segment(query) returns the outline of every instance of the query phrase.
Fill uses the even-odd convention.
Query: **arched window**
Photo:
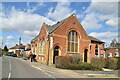
[[[41,47],[40,45],[41,49],[41,55],[45,56],[44,55],[44,51],[45,47],[45,40],[44,40],[42,41],[41,42]]]
[[[98,56],[98,45],[96,45],[95,48],[95,54],[97,58]]]
[[[76,31],[73,30],[69,32],[68,37],[68,53],[78,53],[78,35]]]

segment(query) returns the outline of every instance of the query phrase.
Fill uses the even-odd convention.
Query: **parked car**
[[[13,56],[15,54],[13,53],[7,53],[7,56]]]
[[[14,54],[11,56],[16,57],[17,57],[17,54]]]
[[[2,53],[0,53],[0,57],[2,57]]]

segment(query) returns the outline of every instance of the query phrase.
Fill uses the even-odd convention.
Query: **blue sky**
[[[30,43],[31,39],[33,39],[39,32],[43,22],[48,23],[46,24],[52,25],[61,20],[69,16],[73,13],[75,13],[78,19],[83,26],[87,33],[87,34],[95,37],[106,42],[108,45],[112,39],[118,39],[118,3],[112,2],[2,2],[4,3],[0,3],[0,7],[1,5],[2,7],[0,10],[0,18],[2,21],[2,35],[0,38],[1,42],[2,42],[10,48],[11,47],[18,43],[19,36],[20,37],[22,38],[22,42],[23,44],[27,44]],[[3,46],[1,45],[0,45],[1,48]]]

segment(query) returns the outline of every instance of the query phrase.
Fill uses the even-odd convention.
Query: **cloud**
[[[87,14],[83,21],[80,23],[84,26],[82,27],[85,27],[86,30],[93,30],[100,29],[102,26],[103,25],[98,22],[100,22],[95,15],[95,13],[89,13],[91,14]]]
[[[12,40],[14,40],[14,37],[12,36],[7,36],[7,39]]]
[[[87,30],[92,30],[96,29],[97,30],[101,28],[102,30],[104,28],[103,24],[106,24],[110,26],[109,29],[113,29],[114,26],[114,30],[117,30],[117,26],[118,28],[117,23],[118,25],[117,21],[113,21],[115,22],[112,21],[115,20],[118,18],[118,3],[112,2],[92,2],[86,9],[83,13],[84,17],[83,15],[84,18],[81,23],[82,23]],[[113,22],[113,23],[111,23],[109,22]]]
[[[118,37],[118,32],[111,32],[107,31],[109,32],[100,32],[102,33],[93,32],[88,35],[93,36],[97,38],[109,38],[107,39],[111,38]]]
[[[107,25],[111,26],[112,30],[118,30],[118,18],[113,18],[108,20],[104,23]],[[112,29],[112,27],[113,27],[113,28]]]
[[[93,32],[89,34],[89,35],[97,38],[103,41],[109,46],[111,41],[114,39],[116,39],[118,42],[118,32],[113,32],[107,31],[109,32],[103,32],[97,33],[99,32]]]
[[[17,31],[15,32],[25,33],[25,36],[27,34],[29,38],[30,36],[30,35],[28,35],[26,31],[33,32],[34,33],[36,31],[40,31],[40,29],[43,23],[44,22],[50,25],[52,25],[54,22],[55,24],[55,22],[49,19],[48,18],[34,13],[33,15],[33,13],[29,13],[21,10],[15,9],[14,5],[11,9],[9,14],[4,16],[3,18],[3,16],[1,17],[0,18],[2,21],[2,25],[1,23],[2,27],[2,30],[6,32]],[[31,37],[33,37],[33,35],[31,35]]]
[[[52,19],[55,20],[61,20],[69,16],[73,13],[76,13],[76,11],[71,9],[70,7],[70,3],[68,2],[58,2],[55,8],[51,7],[50,9],[49,7],[49,12],[47,13],[46,14],[47,17]]]
[[[27,2],[27,9],[28,7],[27,11],[28,13],[32,13],[44,6],[46,5],[42,2],[38,2],[35,6],[30,6],[30,4],[31,3]]]
[[[24,33],[27,38],[31,38],[31,39],[38,35],[39,32],[37,31],[24,31]]]

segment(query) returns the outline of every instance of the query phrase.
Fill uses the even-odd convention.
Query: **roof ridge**
[[[51,26],[57,25],[55,24],[59,24],[57,23],[59,22],[59,23],[69,18],[73,16],[74,15],[76,14],[74,12],[73,14],[59,21],[58,21],[56,21],[58,22],[54,24]]]
[[[50,33],[54,32],[57,28],[63,24],[65,23],[63,22],[65,22],[74,15],[76,14],[74,12],[73,14],[68,17],[67,17],[64,19],[60,21],[59,21],[55,24],[50,27],[49,28],[49,33]],[[51,29],[50,30],[50,28],[51,28]]]

